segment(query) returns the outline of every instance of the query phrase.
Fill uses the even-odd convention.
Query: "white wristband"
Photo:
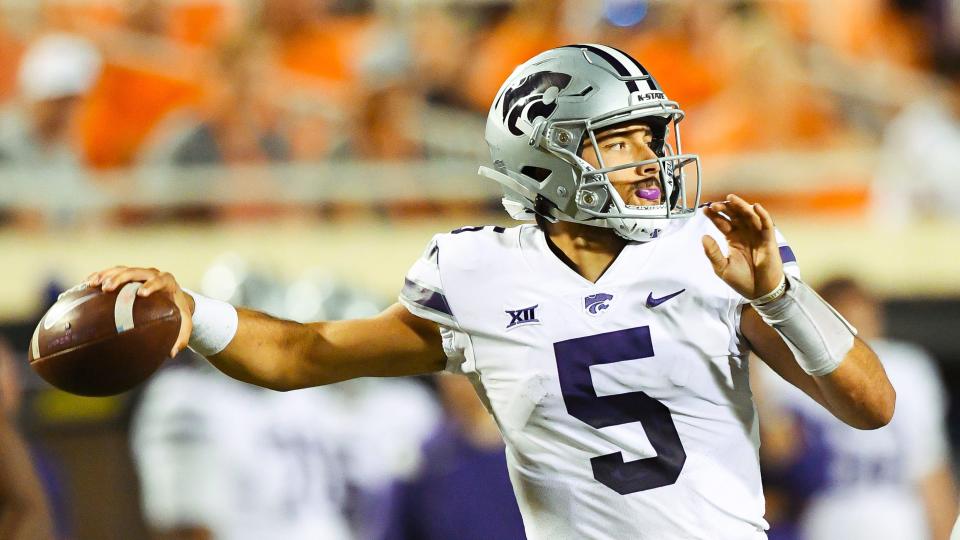
[[[189,347],[198,354],[207,357],[218,353],[225,349],[236,334],[238,326],[238,314],[235,308],[229,303],[204,296],[188,289],[183,289],[194,299],[195,305],[192,317],[193,329],[189,342]]]
[[[809,374],[815,376],[827,375],[836,369],[853,346],[856,329],[851,325],[811,288],[796,277],[788,276],[789,286],[779,299],[763,304],[753,304],[754,308],[766,323],[778,332],[794,355],[799,365]]]

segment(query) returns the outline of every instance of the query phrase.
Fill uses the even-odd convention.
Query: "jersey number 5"
[[[649,327],[645,326],[562,341],[554,344],[560,385],[568,413],[596,429],[634,422],[640,422],[657,456],[625,462],[621,451],[591,458],[594,478],[622,495],[653,489],[675,483],[686,460],[686,455],[668,407],[641,391],[600,397],[596,393],[590,371],[590,366],[654,357],[654,352]]]

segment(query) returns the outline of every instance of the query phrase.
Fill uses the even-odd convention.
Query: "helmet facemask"
[[[545,123],[535,146],[562,159],[571,165],[577,173],[577,186],[574,198],[578,209],[587,219],[571,219],[559,215],[559,219],[612,228],[627,240],[644,241],[658,237],[672,219],[688,217],[695,213],[700,201],[700,165],[698,156],[682,153],[679,124],[685,115],[674,101],[658,100],[634,105],[596,117],[580,120],[563,120]],[[656,158],[610,166],[605,165],[597,138],[604,130],[632,123],[642,123],[651,127],[654,139],[649,145]],[[658,204],[638,206],[626,204],[608,174],[622,170],[639,168],[657,162],[660,197]],[[582,149],[590,145],[599,161],[599,168],[582,158]],[[696,177],[689,179],[685,167],[692,164]]]

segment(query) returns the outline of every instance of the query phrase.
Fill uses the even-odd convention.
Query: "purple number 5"
[[[590,366],[654,357],[654,350],[648,326],[639,327],[561,341],[554,344],[560,385],[568,413],[592,427],[598,429],[627,423],[640,422],[657,456],[625,462],[621,451],[591,458],[594,479],[623,495],[674,484],[687,458],[668,407],[641,391],[601,397],[597,396],[590,371]]]

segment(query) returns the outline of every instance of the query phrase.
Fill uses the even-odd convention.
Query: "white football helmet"
[[[491,153],[494,168],[480,167],[480,174],[499,183],[503,190],[503,205],[514,219],[532,219],[538,214],[552,222],[560,220],[611,228],[627,240],[646,241],[657,237],[672,219],[691,217],[700,203],[700,163],[697,155],[682,153],[679,126],[684,114],[677,103],[668,99],[656,81],[639,62],[617,49],[601,45],[579,44],[552,49],[539,54],[518,67],[499,90],[488,115],[485,137]],[[654,128],[654,142],[650,145],[657,158],[610,167],[603,164],[594,134],[613,125],[641,121]],[[607,177],[607,173],[654,163],[659,163],[660,204],[646,206],[627,206]],[[600,160],[600,168],[593,167],[580,156],[585,144],[591,144]],[[696,171],[696,182],[689,183],[684,168],[691,163]]]

